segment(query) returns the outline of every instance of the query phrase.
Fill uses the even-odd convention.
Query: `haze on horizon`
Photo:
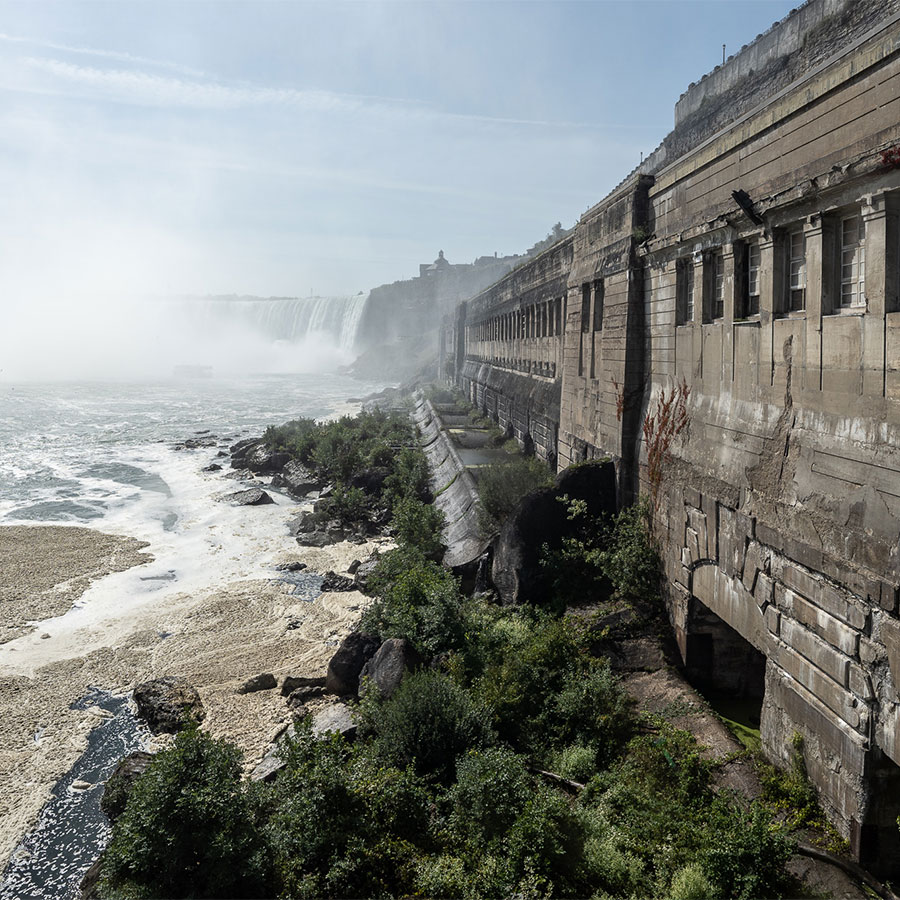
[[[695,0],[691,2],[295,2],[20,2],[0,2],[0,195],[0,301],[5,321],[0,340],[0,370],[11,346],[36,348],[57,317],[36,312],[42,304],[99,312],[123,298],[175,294],[346,295],[416,274],[418,263],[432,260],[441,247],[451,262],[470,262],[480,254],[520,252],[544,236],[556,220],[568,227],[652,150],[671,127],[673,104],[682,90],[720,62],[723,42],[732,53],[790,10],[787,0]],[[72,332],[58,329],[61,345]]]

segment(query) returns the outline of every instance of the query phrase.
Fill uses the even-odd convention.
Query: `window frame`
[[[834,306],[836,313],[844,310],[857,311],[866,310],[865,283],[865,222],[860,207],[856,209],[842,212],[837,216],[836,255],[837,274],[835,286],[836,302]],[[846,226],[850,221],[855,221],[854,240],[849,242],[846,240],[848,233]],[[850,271],[849,277],[846,273],[849,265]]]
[[[696,305],[696,277],[694,260],[692,256],[677,258],[676,265],[676,326],[693,324]]]

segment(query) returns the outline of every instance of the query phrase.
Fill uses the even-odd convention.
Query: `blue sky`
[[[721,61],[722,43],[733,53],[788,12],[792,3],[773,0],[582,2],[88,2],[0,2],[0,304],[5,298],[161,293],[347,294],[417,273],[417,263],[433,259],[441,247],[452,262],[472,261],[478,254],[519,252],[544,235],[557,220],[568,227],[654,148],[672,125],[673,105],[682,91]]]

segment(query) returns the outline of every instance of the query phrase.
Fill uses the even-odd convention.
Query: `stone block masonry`
[[[761,733],[765,752],[777,764],[788,765],[797,733],[821,802],[860,860],[892,878],[900,874],[900,618],[900,0],[810,0],[692,88],[679,101],[675,129],[639,168],[583,216],[571,234],[467,302],[445,320],[443,343],[457,384],[520,443],[561,468],[584,459],[607,456],[615,462],[620,503],[646,492],[654,497],[654,525],[664,559],[670,619],[688,670],[762,695]],[[659,439],[642,426],[677,385],[684,385],[688,426],[662,450],[662,478],[651,484],[648,442]]]

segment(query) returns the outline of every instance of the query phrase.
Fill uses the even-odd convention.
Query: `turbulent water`
[[[237,489],[239,484],[202,468],[221,457],[231,443],[296,416],[327,417],[357,409],[349,400],[381,387],[334,374],[263,375],[241,378],[175,378],[139,383],[76,382],[35,384],[0,382],[0,525],[79,525],[148,541],[154,562],[98,579],[69,613],[40,623],[38,632],[0,646],[0,673],[28,674],[38,665],[72,654],[71,635],[96,626],[97,641],[108,640],[107,624],[112,619],[128,622],[129,611],[182,591],[202,590],[237,579],[272,576],[272,555],[284,546],[289,499],[274,493],[276,503],[249,511],[216,501],[223,491]],[[122,752],[140,744],[135,725],[122,701],[112,699],[115,719],[99,728],[82,760],[59,784],[37,827],[21,846],[18,858],[0,880],[0,898],[77,896],[78,880],[105,837],[105,824],[96,806],[100,790],[73,791],[73,780],[101,781]],[[178,443],[194,436],[208,445],[178,450]]]

